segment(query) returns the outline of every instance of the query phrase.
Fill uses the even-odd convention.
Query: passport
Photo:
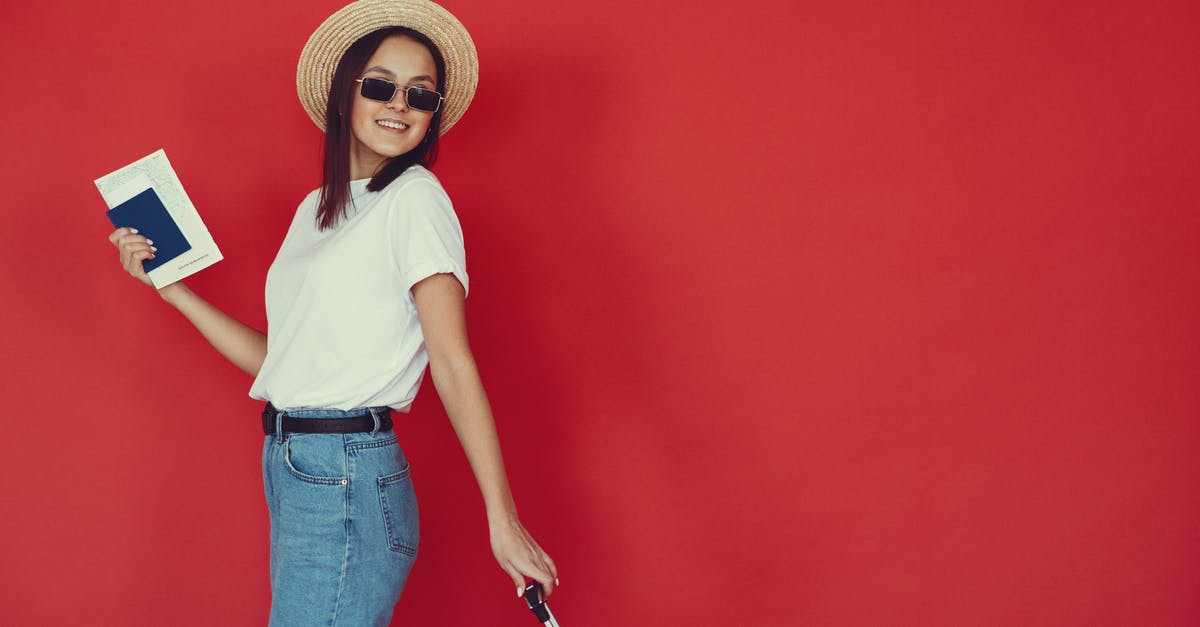
[[[154,190],[150,188],[143,191],[126,201],[105,212],[114,228],[131,227],[152,241],[157,250],[154,259],[143,260],[143,268],[147,273],[190,250],[192,247]]]
[[[114,226],[134,228],[154,242],[156,259],[144,261],[143,265],[154,287],[159,289],[192,275],[222,260],[221,252],[184,189],[164,151],[160,149],[134,162],[98,178],[94,181],[104,201],[108,217]]]

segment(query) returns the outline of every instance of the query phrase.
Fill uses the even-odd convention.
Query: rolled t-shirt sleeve
[[[461,226],[448,196],[436,180],[420,178],[408,183],[396,191],[396,197],[392,199],[390,229],[393,254],[401,279],[403,289],[409,290],[418,282],[435,274],[452,273],[464,287],[464,293],[469,290],[464,243]]]

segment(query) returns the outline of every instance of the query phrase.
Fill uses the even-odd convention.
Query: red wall
[[[495,408],[522,518],[562,568],[553,605],[563,625],[718,625],[754,622],[777,625],[1193,625],[1200,622],[1200,349],[1200,180],[1200,13],[1193,2],[643,2],[631,4],[447,0],[473,32],[482,57],[481,87],[472,109],[446,140],[438,172],[456,203],[469,244],[471,337]],[[119,270],[93,178],[163,147],[227,257],[191,285],[235,315],[262,326],[261,282],[296,204],[316,183],[320,135],[301,110],[293,90],[296,56],[309,33],[337,2],[79,2],[6,3],[0,11],[4,137],[3,339],[4,459],[0,545],[0,617],[9,625],[261,625],[268,609],[266,514],[259,475],[260,430],[247,378],[219,358],[180,317]],[[423,548],[395,624],[533,625],[490,555],[483,509],[465,460],[430,388],[400,428],[422,501]]]

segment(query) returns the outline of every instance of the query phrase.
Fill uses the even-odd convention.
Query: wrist
[[[157,290],[161,298],[168,303],[177,307],[181,298],[184,298],[188,289],[186,285],[181,282],[175,282]]]
[[[493,529],[519,521],[519,517],[514,504],[510,501],[507,505],[488,506],[487,511],[487,516],[489,527]]]

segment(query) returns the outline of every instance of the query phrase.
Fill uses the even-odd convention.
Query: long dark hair
[[[436,67],[438,82],[437,89],[446,84],[444,60],[438,48],[424,35],[417,31],[403,27],[390,27],[369,33],[352,44],[343,55],[334,73],[326,108],[326,135],[323,153],[323,177],[316,216],[317,224],[321,230],[329,229],[346,216],[349,202],[350,154],[352,134],[350,114],[357,91],[355,80],[359,78],[368,61],[385,39],[395,35],[402,35],[424,45],[432,55]],[[411,166],[417,164],[429,167],[435,163],[438,152],[440,125],[443,113],[440,108],[432,118],[429,130],[422,142],[411,151],[388,160],[373,176],[366,189],[379,192]]]

